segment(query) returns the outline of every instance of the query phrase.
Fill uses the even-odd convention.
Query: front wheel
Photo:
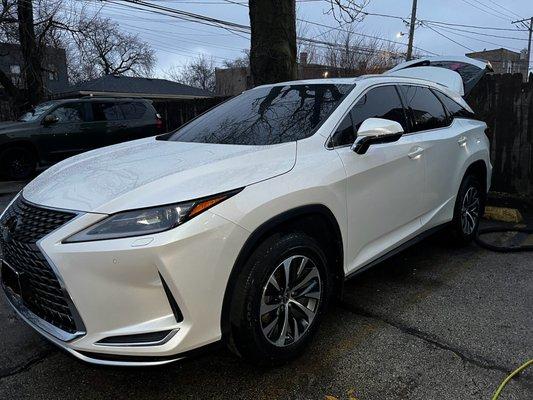
[[[471,242],[477,234],[478,229],[481,216],[483,211],[484,197],[482,186],[477,178],[472,175],[468,175],[463,180],[460,187],[456,201],[454,212],[454,218],[452,222],[452,227],[455,240],[458,244],[466,244]]]
[[[310,341],[317,327],[329,299],[331,279],[328,272],[325,255],[318,243],[312,238],[303,233],[295,232],[283,235],[277,234],[269,238],[259,245],[245,265],[237,283],[232,303],[231,318],[231,336],[230,347],[234,352],[255,364],[266,365],[276,365],[290,360],[299,355]]]

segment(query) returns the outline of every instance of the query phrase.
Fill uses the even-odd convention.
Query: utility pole
[[[533,22],[533,17],[529,17],[531,18],[526,18],[521,20],[513,21],[512,24],[516,24],[519,23],[523,24],[526,28],[528,28],[529,33],[527,54],[525,63],[526,65],[525,71],[526,75],[526,80],[530,79],[529,78],[529,69],[531,57],[531,44],[532,40]],[[525,21],[529,21],[529,28],[526,24]]]
[[[407,52],[406,59],[407,61],[411,60],[413,47],[414,35],[416,19],[417,4],[417,0],[413,0],[412,6],[412,10],[410,23],[409,38]]]

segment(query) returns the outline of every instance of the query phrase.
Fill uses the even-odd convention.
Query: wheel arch
[[[475,161],[470,164],[463,175],[463,179],[469,175],[473,175],[478,178],[483,187],[484,198],[485,197],[488,189],[487,174],[487,166],[484,160],[480,159]]]
[[[34,143],[28,140],[14,140],[16,141],[11,141],[4,143],[0,145],[0,153],[7,149],[19,147],[27,149],[32,152],[35,157],[38,163],[40,159],[40,155],[38,150]]]
[[[336,218],[332,212],[327,206],[320,204],[314,204],[299,207],[289,210],[275,216],[263,223],[251,233],[241,249],[233,266],[227,283],[223,301],[221,317],[221,330],[223,339],[227,338],[231,328],[230,314],[232,297],[238,277],[248,259],[259,243],[274,233],[286,231],[302,230],[323,244],[329,263],[328,267],[333,269],[335,281],[335,288],[341,289],[344,281],[343,254],[343,242],[340,227]]]

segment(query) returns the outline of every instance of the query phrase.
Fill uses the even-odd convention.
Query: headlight
[[[172,229],[212,207],[217,204],[239,192],[241,189],[193,201],[144,209],[133,210],[122,212],[112,215],[93,225],[75,234],[64,240],[65,243],[81,242],[131,237],[157,233]]]

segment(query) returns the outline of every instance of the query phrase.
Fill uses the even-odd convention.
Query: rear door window
[[[403,94],[406,108],[412,120],[413,132],[425,131],[426,130],[442,128],[448,125],[448,119],[444,108],[442,104],[429,88],[420,86],[402,85],[400,87]]]
[[[92,105],[93,117],[94,121],[115,121],[124,119],[123,115],[118,103],[108,102],[93,102]]]
[[[126,120],[131,120],[142,119],[146,111],[146,106],[139,102],[124,102],[119,105],[120,109]]]
[[[360,98],[350,112],[350,117],[345,118],[333,136],[330,145],[334,147],[353,144],[356,138],[356,132],[364,121],[369,118],[381,118],[391,120],[400,123],[405,131],[408,131],[407,119],[396,88],[391,85],[386,86],[381,86],[370,90]],[[353,123],[353,127],[349,128],[349,123]]]

